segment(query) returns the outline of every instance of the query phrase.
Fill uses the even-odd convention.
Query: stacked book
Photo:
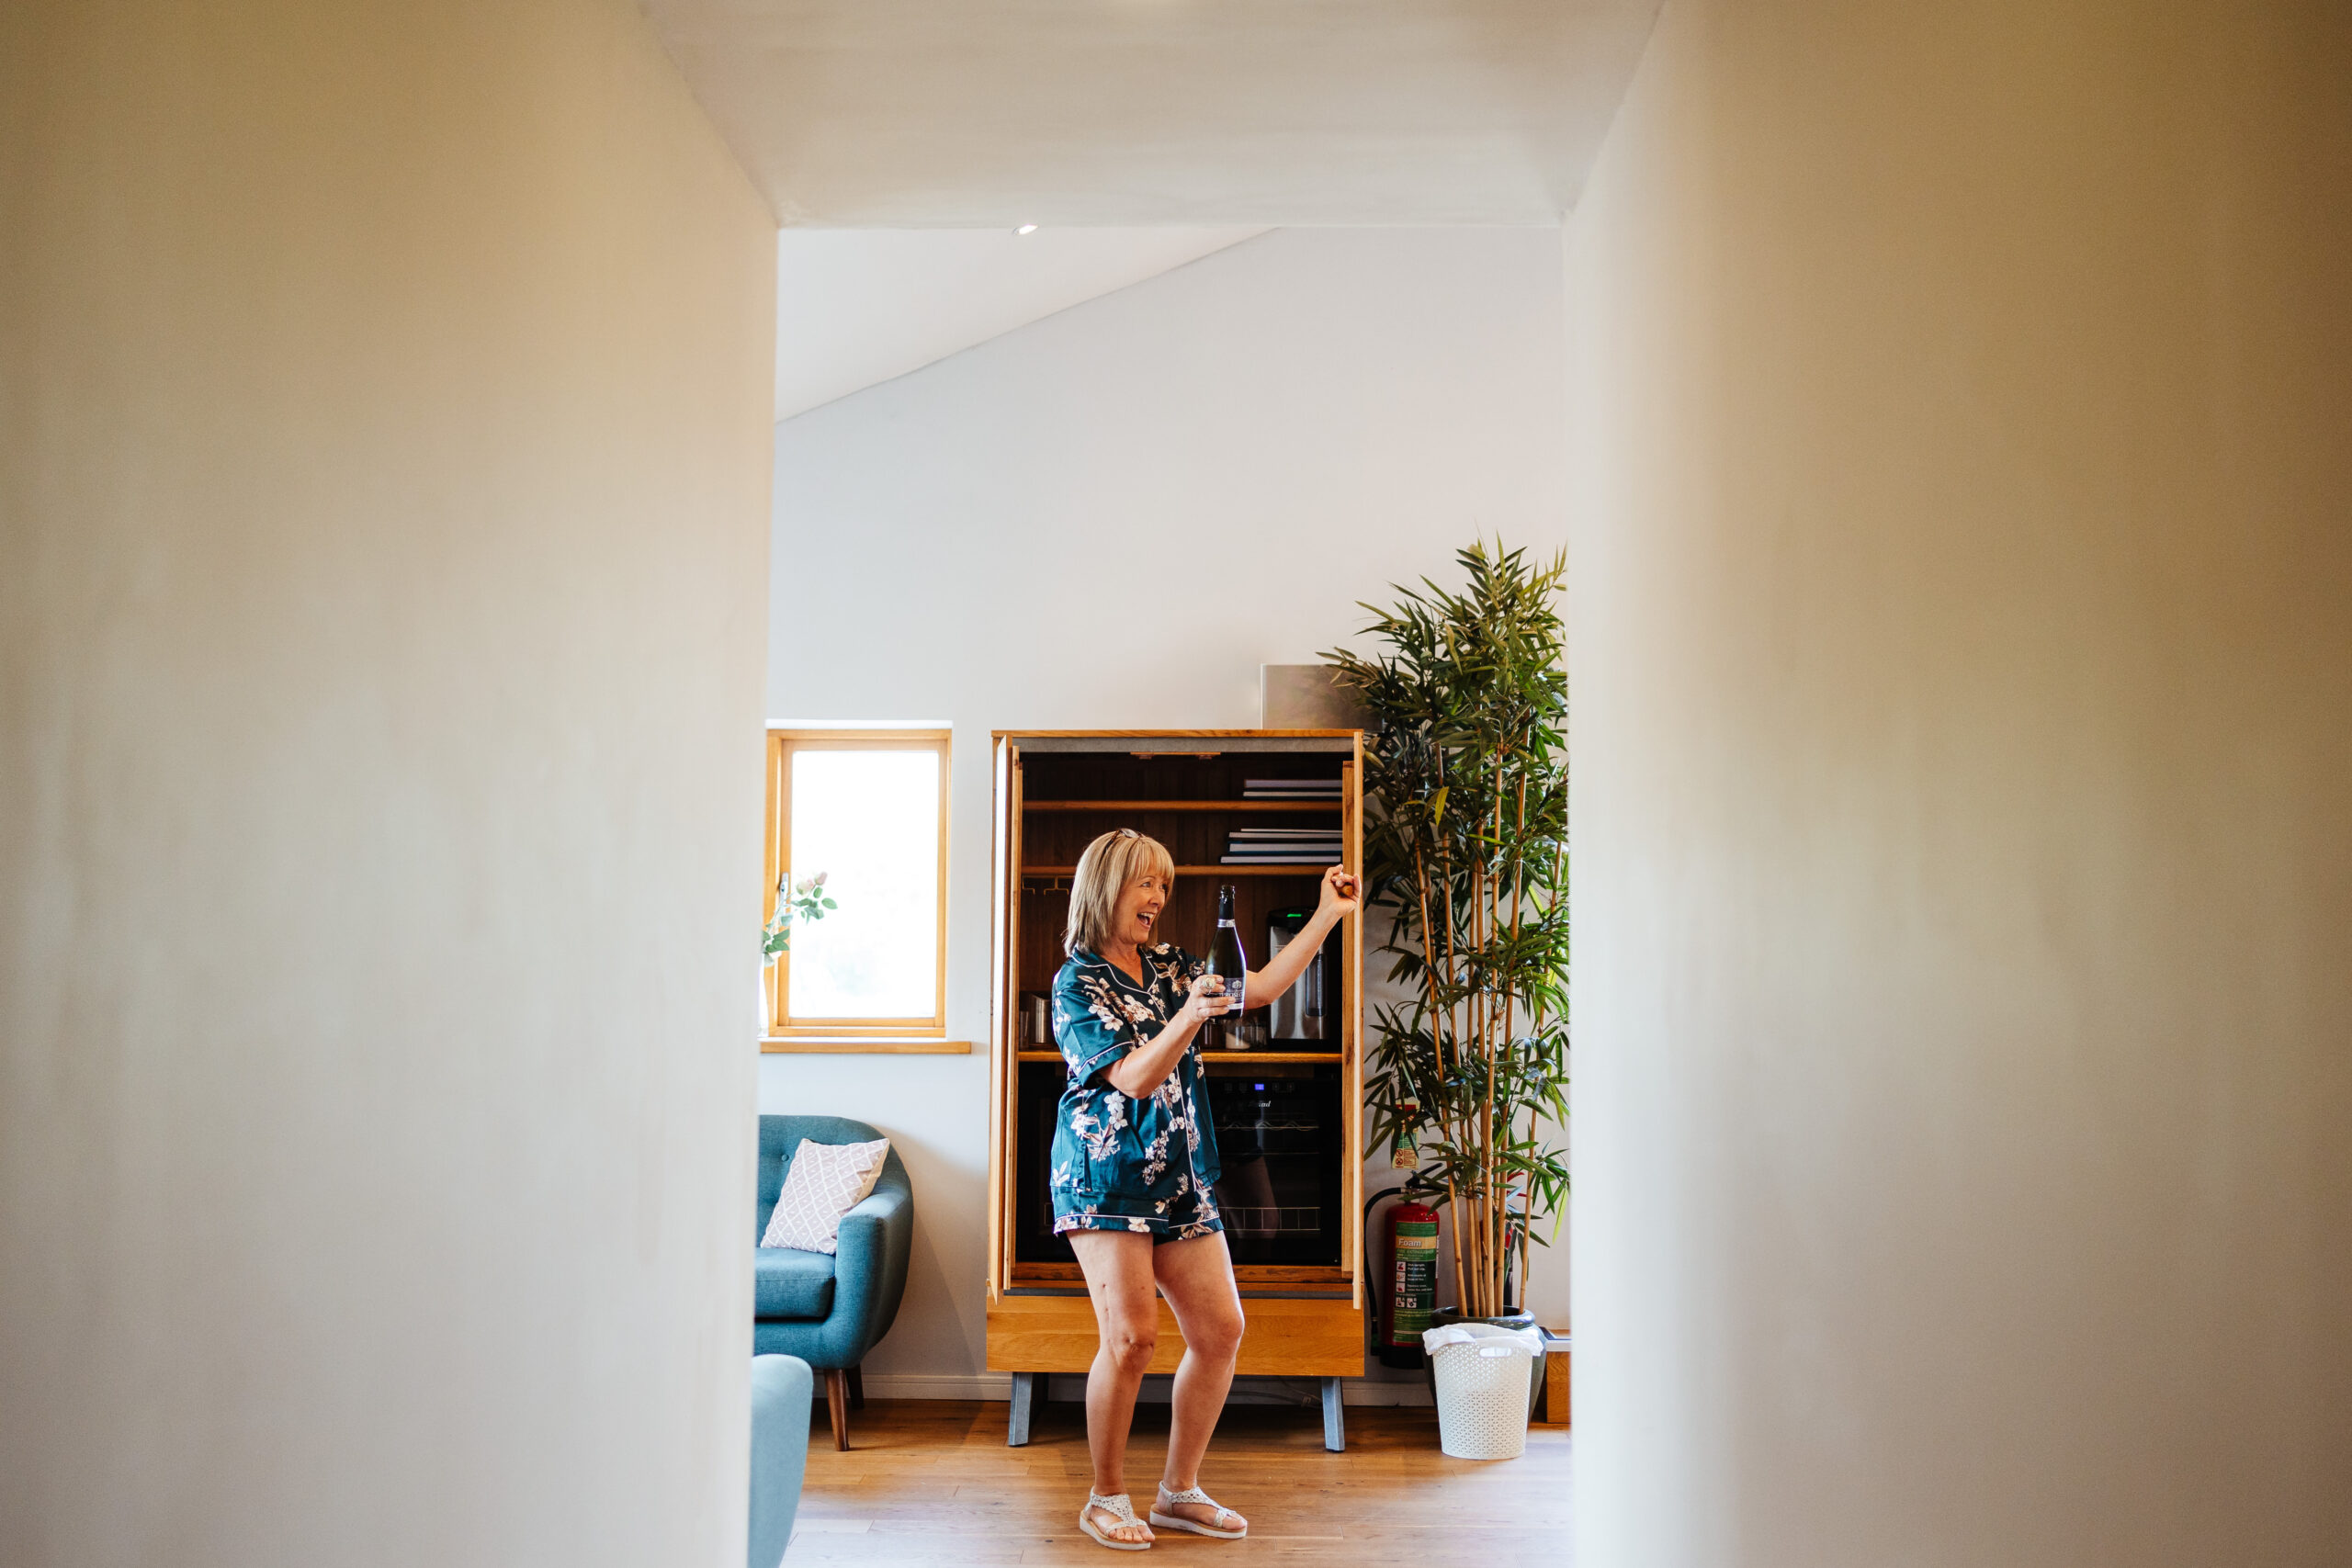
[[[1337,779],[1311,779],[1272,778],[1269,779],[1244,779],[1243,797],[1249,799],[1295,799],[1305,801],[1336,801],[1340,799],[1340,781]]]
[[[1337,829],[1239,829],[1229,831],[1227,852],[1221,857],[1221,863],[1231,865],[1283,863],[1336,864],[1341,861],[1341,830]]]

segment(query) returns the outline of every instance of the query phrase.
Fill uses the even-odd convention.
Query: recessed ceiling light
[[[1026,223],[1017,228],[1015,231],[1017,236],[1024,236],[1036,231],[1038,225],[1035,223]]]

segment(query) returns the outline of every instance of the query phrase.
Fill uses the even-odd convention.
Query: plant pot
[[[1431,1315],[1430,1327],[1439,1327],[1459,1322],[1481,1323],[1514,1330],[1537,1327],[1533,1314],[1525,1311],[1496,1316],[1465,1316],[1453,1308],[1439,1308]],[[1528,1409],[1531,1420],[1544,1386],[1545,1366],[1544,1358],[1537,1357],[1532,1371]],[[1425,1359],[1423,1370],[1432,1405],[1437,1402],[1434,1365]]]

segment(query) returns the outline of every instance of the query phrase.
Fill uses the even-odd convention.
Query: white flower
[[[1106,1097],[1107,1120],[1098,1134],[1092,1114],[1083,1111],[1074,1112],[1069,1119],[1070,1129],[1078,1134],[1093,1158],[1107,1159],[1116,1152],[1120,1134],[1125,1123],[1124,1097],[1114,1094]]]

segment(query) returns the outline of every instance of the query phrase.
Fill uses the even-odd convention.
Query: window
[[[821,874],[835,907],[815,921],[794,924],[790,945],[766,974],[767,1035],[774,1040],[935,1040],[944,1036],[944,934],[949,736],[944,730],[771,730],[769,734],[766,894],[763,916],[774,917],[780,889]]]

